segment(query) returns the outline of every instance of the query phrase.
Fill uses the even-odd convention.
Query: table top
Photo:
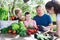
[[[26,37],[20,37],[19,35],[15,35],[7,34],[0,34],[0,39],[3,40],[38,40],[34,38],[34,35],[33,35]]]

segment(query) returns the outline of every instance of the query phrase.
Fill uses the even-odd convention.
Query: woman
[[[22,10],[20,8],[16,8],[14,12],[15,12],[16,18],[13,20],[17,20],[24,21],[25,19],[25,18],[22,14]]]
[[[55,29],[57,29],[56,34],[57,35],[60,37],[60,17],[59,19],[60,15],[60,4],[57,3],[59,2],[48,1],[50,2],[46,3],[45,7],[46,7],[47,12],[51,14],[55,13],[56,15],[57,21],[56,19],[57,24],[57,28]]]

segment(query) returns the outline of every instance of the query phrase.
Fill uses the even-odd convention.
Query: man
[[[48,32],[52,30],[52,21],[50,16],[44,13],[44,10],[43,9],[39,4],[36,8],[37,15],[32,19],[35,20],[39,29],[39,31],[44,32]],[[46,28],[41,27],[43,26],[46,27]],[[48,29],[47,31],[44,30]],[[48,27],[50,28],[49,30]]]

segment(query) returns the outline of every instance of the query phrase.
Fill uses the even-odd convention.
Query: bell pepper
[[[3,28],[1,31],[1,33],[6,34],[8,33],[8,28]]]

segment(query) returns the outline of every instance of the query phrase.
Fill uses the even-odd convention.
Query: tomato
[[[34,34],[34,30],[31,30],[31,33]]]
[[[8,30],[8,33],[11,33],[12,31],[13,30]]]
[[[16,34],[16,30],[13,30],[13,34]]]
[[[27,31],[27,35],[31,35],[31,30],[29,28]]]
[[[30,37],[31,33],[32,32],[27,32],[27,36],[28,34]]]
[[[14,20],[16,17],[15,16],[11,16],[10,19],[10,20]]]
[[[32,35],[34,32],[34,30],[30,29],[27,31],[30,32]]]
[[[28,29],[27,32],[27,34],[31,35],[32,34],[36,33],[38,31],[35,29]]]

